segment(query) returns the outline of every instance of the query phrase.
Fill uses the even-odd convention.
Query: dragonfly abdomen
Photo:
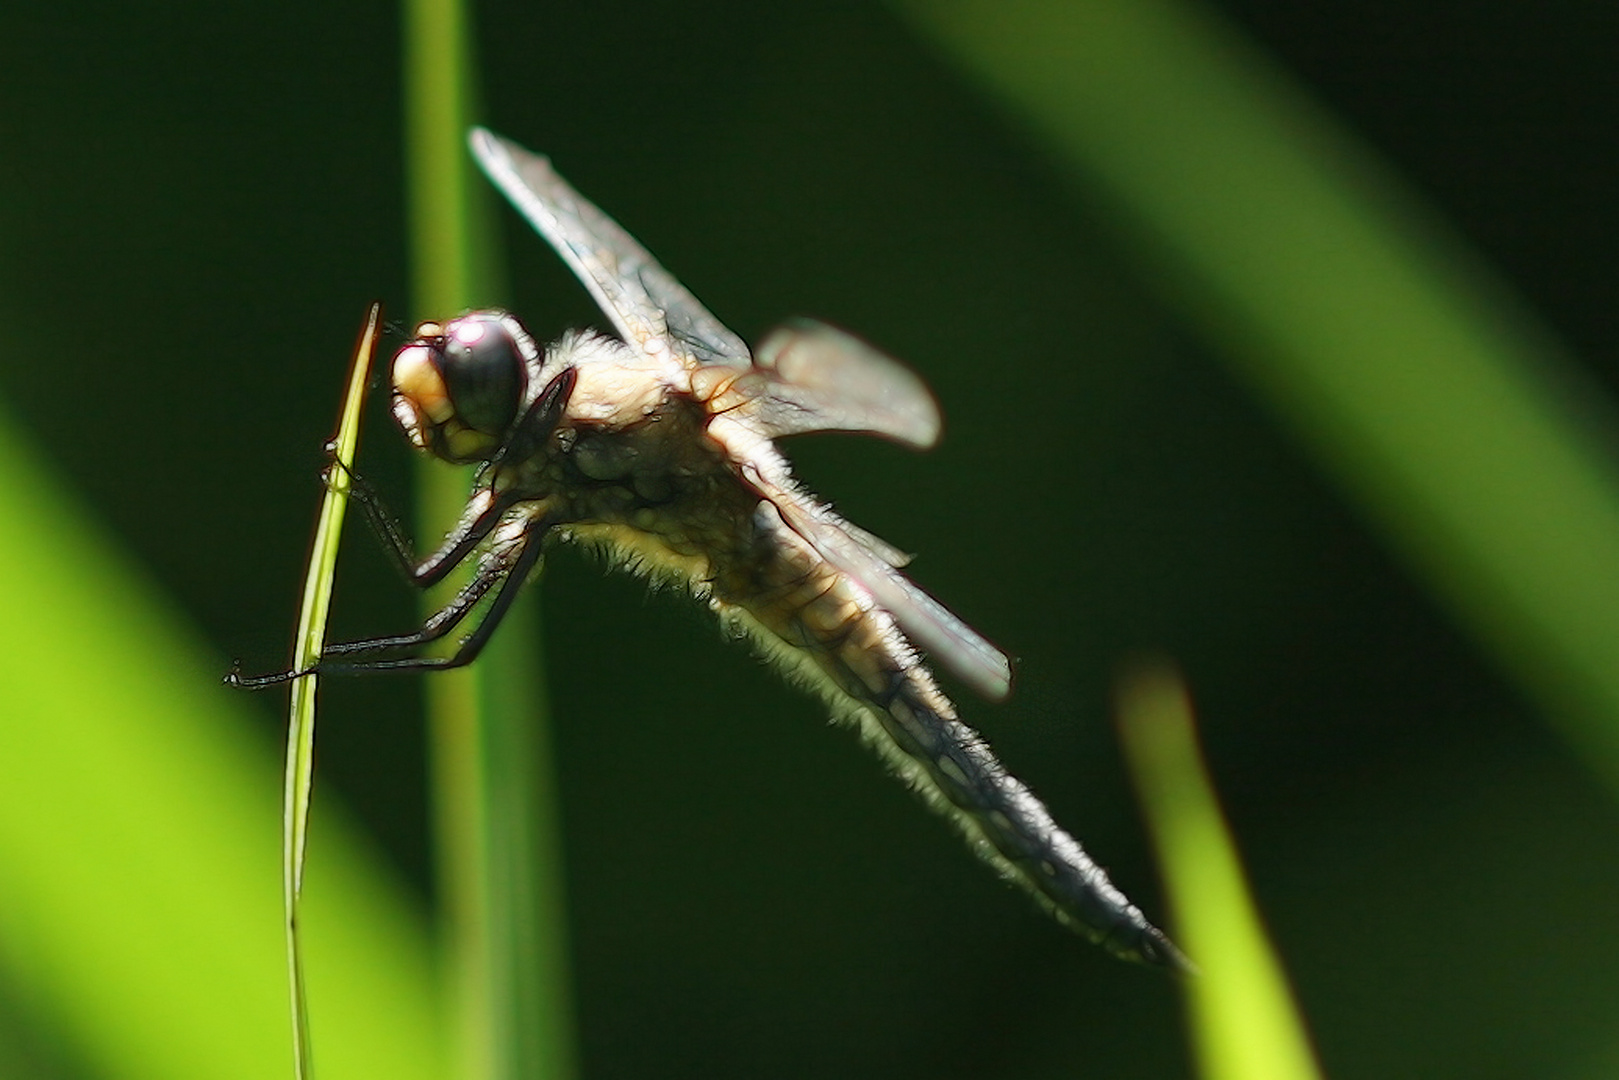
[[[1187,965],[1180,953],[1110,881],[1074,838],[1057,825],[1041,802],[1000,764],[982,738],[958,718],[955,709],[890,616],[858,584],[819,557],[811,547],[790,531],[763,536],[743,565],[722,566],[712,581],[711,603],[721,613],[751,631],[783,665],[806,674],[839,713],[856,719],[863,735],[926,801],[955,823],[978,854],[1002,874],[1027,889],[1059,922],[1121,957],[1177,968]]]
[[[869,708],[870,715],[896,750],[915,763],[923,775],[912,782],[966,834],[976,852],[1005,876],[1028,889],[1059,922],[1121,957],[1176,967],[1185,962],[1171,944],[1114,885],[1074,838],[1056,824],[1043,804],[999,763],[982,737],[955,716],[947,699],[934,687],[908,674],[884,708]]]
[[[889,691],[858,698],[866,738],[879,746],[927,801],[944,813],[965,834],[974,850],[1004,876],[1027,889],[1060,923],[1121,957],[1175,967],[1185,963],[1178,952],[1109,879],[1072,836],[1057,825],[1043,804],[999,763],[982,737],[957,717],[950,701],[938,689],[920,664],[895,672]]]

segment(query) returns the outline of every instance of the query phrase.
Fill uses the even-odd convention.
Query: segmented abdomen
[[[776,661],[808,675],[839,712],[857,720],[864,736],[925,799],[959,827],[977,853],[1008,878],[1025,887],[1060,922],[1121,957],[1177,968],[1187,966],[1181,954],[1126,898],[1022,783],[1007,773],[981,737],[964,723],[889,615],[860,586],[819,557],[808,544],[786,529],[760,533],[750,553],[732,566],[716,566],[711,601],[717,610],[749,629]]]

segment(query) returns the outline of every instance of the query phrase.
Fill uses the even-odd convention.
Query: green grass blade
[[[1245,884],[1239,860],[1197,750],[1190,704],[1180,677],[1162,667],[1138,671],[1121,687],[1119,717],[1123,743],[1162,862],[1175,917],[1176,939],[1198,965],[1199,974],[1186,980],[1192,1033],[1202,1075],[1210,1080],[1313,1080],[1319,1075],[1304,1027]]]
[[[457,1019],[459,1075],[469,1078],[536,1077],[563,1080],[575,1074],[561,844],[548,753],[548,715],[538,634],[530,613],[513,612],[472,670],[434,674],[427,686],[440,890],[445,905],[451,985]],[[485,216],[489,195],[472,169],[465,138],[472,116],[470,43],[465,8],[455,0],[411,0],[405,7],[406,116],[415,300],[423,314],[436,318],[495,302],[500,293]],[[439,535],[465,504],[465,477],[435,463],[421,473],[420,536]]]
[[[1619,474],[1599,430],[1616,428],[1611,411],[1497,282],[1371,158],[1254,49],[1195,5],[1156,0],[1125,4],[1061,0],[914,0],[900,5],[941,49],[1014,113],[1075,177],[1111,206],[1156,281],[1280,415],[1457,617],[1540,702],[1562,731],[1613,784],[1619,785],[1619,504]]]
[[[285,776],[283,869],[288,959],[291,992],[295,1075],[303,1080],[314,1075],[303,962],[300,948],[299,919],[312,790],[317,678],[309,675],[292,683]],[[292,670],[310,669],[321,657],[343,521],[380,314],[380,305],[372,304],[352,362],[349,384],[334,445],[335,468],[329,476],[317,526],[295,640]]]

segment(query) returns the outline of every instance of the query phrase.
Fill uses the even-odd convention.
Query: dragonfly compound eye
[[[464,463],[486,459],[495,452],[518,415],[526,379],[525,359],[512,332],[496,313],[477,313],[444,324],[424,323],[418,329],[417,338],[398,352],[393,361],[393,414],[413,445],[453,462]]]

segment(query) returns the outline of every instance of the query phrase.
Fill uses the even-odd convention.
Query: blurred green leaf
[[[1193,1036],[1203,1076],[1213,1080],[1311,1080],[1319,1075],[1304,1027],[1244,881],[1241,864],[1198,752],[1190,703],[1180,676],[1165,666],[1155,665],[1131,672],[1120,689],[1119,725],[1124,745],[1160,855],[1175,914],[1175,935],[1200,969],[1185,980]]]
[[[1090,0],[911,0],[900,5],[951,59],[980,82],[1092,194],[1109,203],[1150,275],[1285,421],[1451,610],[1539,700],[1547,714],[1612,784],[1619,784],[1619,484],[1609,440],[1619,427],[1608,404],[1478,261],[1281,72],[1201,6],[1165,0],[1121,4]]]
[[[5,968],[44,1023],[106,1077],[284,1078],[289,1072],[285,953],[277,883],[280,785],[272,747],[250,736],[242,712],[263,702],[220,687],[220,672],[138,574],[117,557],[8,423],[0,423],[0,560],[19,571],[8,576],[8,603],[27,616],[0,620],[0,699],[8,703],[0,743],[6,778],[0,791],[0,947]],[[419,914],[402,905],[400,890],[329,805],[312,849],[312,888],[304,922],[318,1041],[331,1076],[437,1077],[443,1075],[429,948]]]

